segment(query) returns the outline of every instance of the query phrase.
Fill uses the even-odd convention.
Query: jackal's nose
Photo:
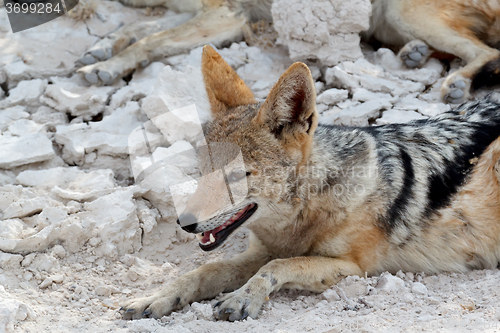
[[[182,226],[180,227],[184,230],[188,232],[193,232],[196,230],[197,226],[197,219],[193,214],[189,213],[182,213],[177,220],[177,223]]]

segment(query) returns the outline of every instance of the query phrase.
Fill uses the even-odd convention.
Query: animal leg
[[[77,62],[77,64],[85,65],[89,65],[106,60],[117,54],[130,45],[148,36],[161,31],[175,27],[187,21],[194,16],[191,14],[187,13],[185,14],[172,17],[167,17],[152,21],[128,24],[123,26],[99,41],[86,52]]]
[[[469,62],[464,67],[449,75],[445,80],[441,89],[441,97],[446,102],[456,104],[463,102],[469,97],[471,84],[474,77],[481,69],[484,66],[490,61],[492,61],[500,57],[500,51],[488,47],[484,44],[484,48],[478,48],[478,53],[477,57]],[[470,47],[474,47],[472,43],[468,46],[464,44],[464,48]],[[462,57],[460,58],[464,59],[466,58]]]
[[[444,82],[441,91],[441,98],[447,103],[461,103],[469,97],[471,84],[474,77],[485,64],[500,57],[500,51],[489,47],[478,38],[473,21],[458,15],[464,9],[451,1],[447,7],[438,6],[440,2],[426,2],[414,7],[411,1],[404,2],[393,0],[388,18],[391,24],[405,40],[411,41],[417,39],[424,41],[430,47],[436,50],[457,56],[465,61],[467,65],[448,76]],[[420,57],[415,53],[409,52],[408,59],[410,54],[418,59]],[[457,25],[457,20],[463,23]]]
[[[161,290],[153,295],[148,297],[133,299],[125,303],[122,308],[124,319],[137,319],[145,317],[161,318],[162,316],[170,314],[174,310],[179,309],[192,302],[215,297],[220,293],[234,290],[240,287],[266,263],[270,260],[264,247],[260,245],[251,244],[250,248],[247,251],[236,256],[229,260],[218,262],[205,264],[194,270],[183,275]]]
[[[247,22],[247,18],[234,12],[226,6],[206,9],[190,20],[185,23],[171,29],[165,30],[146,37],[126,48],[115,56],[105,61],[80,68],[78,72],[89,82],[93,84],[101,83],[110,84],[118,77],[122,77],[133,71],[139,65],[144,67],[155,60],[189,51],[194,48],[203,45],[212,43],[216,46],[242,37],[243,29]]]
[[[350,275],[361,275],[362,271],[356,263],[333,258],[312,256],[310,257],[296,257],[285,259],[277,259],[270,262],[264,266],[243,286],[237,290],[227,295],[223,298],[219,307],[219,317],[222,319],[232,321],[245,319],[248,316],[256,318],[266,298],[271,292],[276,291],[283,287],[309,290],[316,292],[322,292],[338,282],[343,278]]]

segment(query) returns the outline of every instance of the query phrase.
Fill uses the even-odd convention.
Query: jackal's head
[[[205,137],[208,145],[199,167],[203,175],[199,181],[197,189],[190,199],[178,222],[186,231],[199,234],[200,246],[205,252],[214,249],[223,243],[232,232],[244,223],[251,224],[259,220],[269,218],[277,204],[289,203],[291,210],[293,205],[293,185],[290,178],[294,178],[300,166],[306,163],[312,147],[313,135],[318,123],[318,116],[315,104],[316,95],[314,83],[308,67],[302,63],[295,63],[285,72],[274,86],[264,103],[257,102],[250,90],[234,71],[213,48],[205,45],[202,58],[202,70],[208,98],[211,106],[212,120],[205,129]]]

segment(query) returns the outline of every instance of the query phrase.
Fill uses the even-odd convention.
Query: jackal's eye
[[[240,180],[249,174],[243,169],[235,169],[237,170],[233,170],[228,176],[228,181],[231,182],[235,182]]]

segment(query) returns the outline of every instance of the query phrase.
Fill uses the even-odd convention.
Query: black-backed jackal
[[[402,47],[399,53],[400,57],[408,67],[417,67],[423,64],[435,50],[451,54],[463,59],[468,65],[448,76],[442,87],[442,99],[447,102],[458,103],[467,99],[470,89],[500,82],[500,51],[494,48],[500,44],[500,0],[372,0],[372,14],[370,28],[366,33],[367,37],[373,36],[384,44]],[[260,20],[272,21],[270,10],[273,0],[119,0],[126,4],[136,6],[150,6],[163,5],[177,11],[192,13],[193,17],[188,20],[189,16],[185,17],[186,22],[175,27],[171,17],[145,23],[133,23],[126,25],[94,45],[79,61],[87,66],[78,70],[92,84],[102,83],[109,84],[119,77],[125,76],[137,67],[143,67],[155,60],[189,51],[193,48],[210,43],[219,46],[240,39],[249,22]]]
[[[315,88],[309,69],[302,63],[295,63],[282,75],[263,104],[257,102],[251,91],[213,48],[205,46],[202,58],[202,69],[213,118],[204,132],[208,143],[225,142],[240,147],[246,169],[227,167],[231,154],[209,155],[213,163],[226,166],[227,178],[246,183],[249,193],[232,211],[220,212],[210,219],[202,220],[198,216],[209,216],[217,208],[212,201],[225,187],[202,180],[180,217],[191,222],[182,229],[200,235],[200,247],[205,250],[215,249],[242,224],[251,230],[248,250],[229,260],[206,264],[168,284],[153,296],[132,300],[123,306],[124,318],[161,317],[192,302],[214,297],[223,292],[233,291],[222,298],[218,305],[220,318],[233,321],[249,316],[255,318],[269,294],[282,288],[296,288],[322,292],[346,276],[403,271],[436,273],[445,271],[464,272],[471,269],[496,268],[500,258],[500,104],[490,100],[469,102],[454,110],[429,119],[400,124],[361,128],[318,125]]]

